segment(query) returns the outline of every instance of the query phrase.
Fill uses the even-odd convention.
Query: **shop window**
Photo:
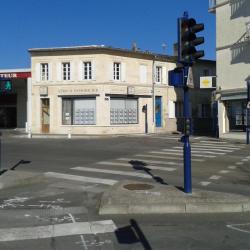
[[[40,67],[41,66],[40,70],[41,74],[41,81],[48,81],[49,79],[49,68],[48,63],[41,63]]]
[[[83,78],[85,80],[91,80],[92,78],[92,63],[90,62],[84,62],[83,64],[84,70],[83,68],[84,72],[83,70],[84,73]]]
[[[62,63],[63,75],[63,80],[70,80],[70,63],[68,62],[64,63]]]
[[[110,104],[111,102],[110,115],[110,123],[113,124],[137,124],[138,122],[138,99],[117,98],[116,98],[111,98]]]
[[[62,101],[62,124],[65,125],[92,125],[96,124],[96,99],[94,98],[63,98]]]
[[[116,80],[121,80],[121,63],[115,62],[114,61],[113,68],[113,79]]]

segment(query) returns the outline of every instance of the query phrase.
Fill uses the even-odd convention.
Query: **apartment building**
[[[246,80],[250,75],[250,0],[209,0],[209,12],[216,14],[216,43],[217,83],[218,116],[219,120],[219,131],[220,135],[232,131],[244,131],[246,126],[246,109],[247,101]]]
[[[78,47],[46,48],[30,49],[31,59],[32,87],[31,120],[30,129],[32,133],[75,134],[117,134],[166,132],[178,131],[178,120],[182,115],[181,105],[182,93],[168,85],[168,71],[176,67],[176,57],[156,54],[134,50],[120,49],[103,46],[82,46]],[[193,97],[194,103],[193,108],[198,115],[207,117],[206,106],[211,104],[211,90],[200,90],[197,86],[198,95]],[[215,61],[203,60],[195,68],[195,85],[199,86],[199,78],[205,73],[215,75]]]

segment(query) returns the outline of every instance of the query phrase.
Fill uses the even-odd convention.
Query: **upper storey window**
[[[66,63],[62,63],[63,76],[63,80],[70,80],[70,63],[68,62],[64,62]]]
[[[116,80],[121,80],[121,63],[115,62],[114,61],[113,68],[113,79]]]
[[[92,78],[92,63],[90,62],[84,62],[83,64],[83,68],[84,72],[83,77],[84,80],[91,80]]]
[[[156,75],[155,76],[156,80],[155,78],[156,83],[161,83],[162,81],[162,67],[158,66],[156,66]]]
[[[40,68],[41,77],[41,81],[48,81],[49,79],[49,70],[48,63],[41,63]]]

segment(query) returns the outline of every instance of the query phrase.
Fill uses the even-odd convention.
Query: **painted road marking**
[[[182,151],[175,149],[163,149],[165,155],[166,154],[174,155],[178,155],[182,156],[184,154],[180,152]],[[217,156],[210,155],[212,156],[208,155],[196,154],[192,154],[192,157],[199,157],[210,158],[214,158]]]
[[[200,149],[205,148],[207,150],[212,150],[220,152],[224,152],[229,153],[234,151],[235,150],[225,149],[217,148],[204,146],[200,145],[199,146],[195,145],[194,145],[190,147],[195,147]]]
[[[235,166],[228,166],[229,169],[233,169],[231,170],[238,168]]]
[[[177,166],[181,166],[182,164],[175,162],[161,161],[151,160],[147,160],[138,158],[132,159],[134,158],[119,158],[116,160],[124,161],[128,161],[126,162],[133,161],[139,161],[144,162],[145,160],[145,163],[155,164],[170,165]]]
[[[165,159],[177,160],[182,161],[183,161],[183,158],[171,156],[161,156],[161,155],[159,156],[154,154],[154,155],[153,155],[138,154],[134,156],[149,158]],[[206,160],[200,159],[192,159],[192,161],[200,162],[204,162]]]
[[[237,162],[234,164],[239,165],[243,165],[245,163],[243,162]]]
[[[126,163],[112,162],[108,162],[102,161],[104,162],[99,162],[96,164],[102,165],[117,166],[122,166],[126,167],[133,168],[133,165],[130,163]],[[145,167],[149,169],[157,170],[168,171],[175,171],[176,169],[177,168],[165,167],[160,167],[156,166],[146,165]],[[140,166],[139,163],[138,166]]]
[[[142,173],[138,173],[133,171],[134,172],[122,171],[113,170],[101,169],[96,168],[80,167],[73,167],[72,170],[84,171],[88,172],[101,173],[112,174],[117,175],[121,175],[137,177],[142,178],[151,179],[152,177],[150,175]]]
[[[239,231],[245,233],[249,233],[250,235],[250,223],[245,223],[243,224],[237,224],[227,225],[228,228]],[[245,226],[247,229],[244,229]]]
[[[203,140],[199,142],[207,143],[218,144],[225,144],[228,142],[214,141]]]
[[[191,147],[191,151],[194,153],[199,153],[214,154],[221,155],[225,155],[225,153],[219,152],[208,151],[205,149],[201,149],[201,150],[197,147]],[[182,147],[173,147],[177,149],[182,149]]]
[[[84,182],[91,183],[95,183],[109,185],[113,185],[117,183],[117,181],[115,180],[110,179],[96,178],[82,176],[66,174],[55,172],[46,172],[45,175],[46,177],[50,177],[55,178],[68,180]]]
[[[214,175],[209,178],[210,179],[217,180],[221,178],[221,176]]]
[[[249,161],[249,159],[242,159],[241,161],[245,162]]]
[[[219,173],[224,174],[226,174],[230,172],[229,170],[222,170],[220,171],[219,172]]]
[[[208,182],[204,181],[199,183],[203,186],[207,186],[212,183],[210,182]]]
[[[82,222],[68,223],[52,225],[44,226],[30,227],[26,227],[8,228],[0,229],[0,242],[16,241],[21,240],[28,240],[48,238],[53,237],[57,237],[77,235],[95,234],[114,233],[117,228],[112,220],[102,220],[104,221]]]
[[[82,245],[83,246],[85,250],[88,250],[88,248],[85,240],[82,234],[81,233],[80,237]],[[72,221],[72,223],[76,223],[76,221],[74,217],[70,212],[69,214],[68,214],[70,218]]]
[[[206,144],[194,143],[190,145],[209,148],[218,149],[234,150],[238,150],[242,148],[235,147],[223,146],[212,145]]]

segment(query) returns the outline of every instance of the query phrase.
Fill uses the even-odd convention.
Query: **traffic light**
[[[179,62],[184,63],[189,66],[190,66],[198,59],[204,56],[204,50],[198,50],[197,52],[196,46],[197,46],[204,43],[204,37],[197,37],[196,34],[197,33],[203,30],[204,30],[204,24],[197,24],[195,19],[182,17],[183,18],[178,18],[178,47],[179,45],[178,52]]]
[[[8,93],[12,92],[12,81],[10,80],[1,80],[0,83],[0,93]]]
[[[190,135],[191,133],[191,123],[190,119],[186,118],[184,121],[184,134],[186,135]]]

